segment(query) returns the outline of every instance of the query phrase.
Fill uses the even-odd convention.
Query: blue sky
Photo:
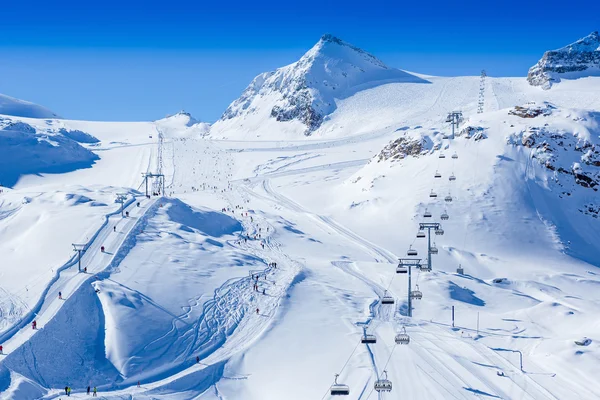
[[[205,121],[214,121],[257,74],[295,61],[325,33],[331,33],[374,54],[390,66],[433,75],[477,75],[483,67],[492,76],[525,76],[528,68],[538,60],[545,50],[561,47],[600,28],[600,2],[574,0],[566,3],[555,1],[454,2],[433,0],[428,2],[376,1],[271,1],[243,2],[169,1],[106,1],[58,1],[54,2],[13,2],[1,5],[0,44],[0,93],[40,103],[67,118],[101,120],[153,120],[182,109]]]

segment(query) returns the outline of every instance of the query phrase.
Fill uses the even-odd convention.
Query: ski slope
[[[0,194],[0,251],[23,269],[2,270],[2,290],[11,305],[2,308],[0,398],[63,398],[65,385],[73,386],[72,398],[87,398],[86,386],[96,386],[103,399],[328,399],[335,374],[350,387],[349,399],[425,398],[430,399],[592,399],[600,397],[596,316],[600,309],[596,218],[575,211],[577,205],[598,200],[596,192],[555,175],[532,156],[533,150],[510,141],[534,124],[598,138],[594,117],[600,107],[598,78],[562,82],[548,91],[529,87],[523,78],[487,78],[485,114],[476,114],[479,77],[442,78],[424,77],[430,83],[398,82],[371,87],[337,101],[334,112],[310,138],[291,139],[271,126],[258,140],[244,127],[211,137],[182,114],[154,123],[103,123],[64,121],[65,125],[97,137],[101,144],[90,148],[101,157],[91,168],[64,173],[22,177],[16,185]],[[394,271],[411,244],[424,260],[427,247],[416,236],[425,208],[437,218],[446,210],[451,218],[442,222],[445,233],[433,238],[440,254],[432,256],[432,272],[412,271],[412,285],[418,285],[424,299],[413,301],[413,317],[407,317],[407,276]],[[423,138],[427,146],[422,155],[397,161],[376,161],[382,148],[401,135]],[[461,136],[445,139],[447,111],[462,109],[466,125],[485,126],[486,139],[478,140]],[[508,115],[509,108],[529,102],[550,102],[557,108],[551,116],[528,119]],[[140,173],[163,171],[167,193],[146,199]],[[89,273],[78,273],[70,243],[90,242],[81,262]],[[559,148],[556,164],[569,169],[580,151]],[[122,218],[112,196],[127,191],[129,218]],[[376,393],[372,386],[386,372],[394,387],[391,393]],[[13,251],[33,240],[49,247],[41,253]],[[32,275],[41,277],[38,285],[28,284],[27,296],[16,290]],[[404,328],[411,338],[408,345],[395,344],[394,337]],[[359,343],[364,330],[377,338],[375,345]],[[87,196],[91,201],[66,200],[65,191]],[[32,231],[9,241],[9,234],[26,227]],[[385,291],[396,299],[394,305],[380,304]],[[593,339],[588,346],[576,346],[573,341],[585,337]],[[34,317],[40,329],[30,329]],[[442,201],[450,192],[453,202]],[[429,198],[432,189],[441,197]],[[455,273],[460,264],[466,273]]]

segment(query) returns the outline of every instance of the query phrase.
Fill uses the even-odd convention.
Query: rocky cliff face
[[[549,89],[553,83],[559,82],[561,78],[574,78],[593,75],[600,75],[600,36],[598,32],[594,32],[589,35],[561,49],[545,52],[541,60],[529,70],[527,79],[532,86],[541,86],[546,89]]]
[[[358,91],[381,83],[401,81],[424,81],[417,77],[397,69],[390,68],[374,56],[331,35],[324,35],[315,46],[294,63],[276,70],[258,75],[245,90],[240,97],[231,104],[223,114],[221,121],[252,115],[275,119],[280,122],[299,121],[306,127],[305,135],[309,135],[320,126],[326,116],[335,110],[336,106],[335,100],[347,97]]]

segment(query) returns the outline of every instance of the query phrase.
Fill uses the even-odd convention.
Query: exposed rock
[[[567,46],[560,49],[546,52],[537,64],[530,68],[527,79],[530,84],[534,86],[541,86],[546,89],[549,89],[553,83],[559,82],[563,78],[573,78],[600,74],[600,36],[598,32],[594,32],[589,35]]]
[[[390,159],[393,161],[402,159],[408,156],[417,156],[421,154],[423,150],[423,145],[422,140],[409,137],[401,137],[387,144],[377,156],[378,162]]]

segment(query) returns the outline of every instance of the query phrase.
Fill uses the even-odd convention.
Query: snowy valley
[[[600,397],[600,327],[597,322],[600,309],[600,79],[593,68],[550,69],[548,52],[528,78],[434,77],[391,68],[372,55],[328,34],[295,63],[257,76],[214,125],[203,123],[184,111],[154,122],[102,122],[69,120],[0,107],[0,253],[3,262],[0,271],[0,399],[65,399],[65,386],[72,387],[71,398],[88,398],[88,386],[105,399],[300,400],[337,398],[331,392],[348,390],[347,399],[595,399]],[[598,48],[579,41],[569,47],[572,60],[592,63]],[[453,132],[447,114],[462,112]],[[480,91],[484,95],[483,112],[477,113]],[[84,250],[80,260],[73,244]]]

